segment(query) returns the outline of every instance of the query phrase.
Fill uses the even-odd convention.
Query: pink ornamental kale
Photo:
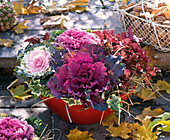
[[[62,46],[63,47],[67,50],[70,51],[76,50],[80,50],[82,46],[85,46],[87,44],[98,44],[100,43],[100,39],[98,39],[98,38],[95,34],[91,33],[88,33],[84,31],[79,30],[72,28],[74,29],[67,30],[65,31],[55,39],[56,45],[56,47]]]
[[[18,120],[17,118],[7,117],[3,117],[1,118],[0,119],[0,140],[35,140],[33,139],[38,137],[34,134],[34,129],[30,124],[29,126],[26,122]]]

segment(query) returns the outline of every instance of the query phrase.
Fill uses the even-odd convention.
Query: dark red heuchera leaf
[[[28,42],[34,44],[40,44],[40,39],[38,38],[29,38],[27,39],[23,42]]]
[[[46,41],[50,40],[49,39],[49,35],[50,36],[47,32],[42,39]]]
[[[28,42],[34,44],[40,44],[41,43],[41,39],[47,41],[49,40],[49,36],[51,36],[47,33],[41,38],[35,37],[26,39],[24,42]]]

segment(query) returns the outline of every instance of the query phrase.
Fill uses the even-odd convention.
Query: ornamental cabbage
[[[76,100],[80,100],[83,104],[84,105],[88,107],[91,106],[95,109],[99,109],[99,111],[104,111],[107,107],[106,101],[101,98],[101,96],[102,92],[108,89],[111,89],[107,87],[109,86],[115,86],[117,77],[123,74],[124,65],[120,63],[120,58],[116,56],[107,56],[107,57],[101,54],[105,52],[104,51],[100,45],[87,45],[79,51],[65,54],[64,63],[63,65],[56,68],[56,70],[54,74],[48,82],[47,85],[50,89],[51,90],[51,94],[54,95],[57,99],[62,97],[67,98],[72,98]],[[116,81],[110,81],[114,79]],[[113,63],[109,64],[107,64],[111,62]]]
[[[34,131],[34,128],[30,125],[28,124],[24,121],[18,120],[17,118],[9,117],[3,117],[1,118],[0,119],[0,140],[34,140],[39,138],[35,135]]]
[[[91,33],[87,33],[87,32],[76,29],[73,28],[73,29],[68,30],[64,31],[61,35],[57,36],[55,40],[56,44],[56,47],[62,46],[63,47],[68,51],[80,50],[81,48],[87,44],[99,44],[100,42],[100,40],[95,34]]]

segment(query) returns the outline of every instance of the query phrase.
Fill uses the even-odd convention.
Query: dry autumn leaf
[[[11,31],[13,31],[17,33],[15,34],[20,34],[24,33],[24,30],[22,29],[29,28],[25,25],[28,21],[29,20],[24,20],[24,21],[15,26]]]
[[[137,123],[133,123],[132,126],[133,131],[132,134],[133,140],[142,140],[140,139],[145,140],[155,140],[159,137],[157,136],[158,134],[158,130],[155,132],[153,132],[149,129],[143,125],[141,127],[141,125]]]
[[[24,100],[29,98],[33,96],[27,93],[31,91],[31,89],[30,88],[26,89],[25,90],[25,85],[22,84],[21,86],[21,84],[19,85],[15,88],[13,88],[9,89],[9,90],[13,96],[17,99]]]
[[[83,131],[83,132],[79,130],[76,128],[72,130],[70,130],[70,134],[66,135],[69,140],[93,140],[95,139],[91,138],[92,134],[87,131]]]
[[[170,4],[167,9],[164,13],[165,16],[167,20],[170,20]]]
[[[55,2],[52,2],[52,5],[45,7],[42,9],[42,13],[45,14],[60,14],[66,12],[70,11],[69,10],[68,8],[62,8],[57,6]]]
[[[62,15],[55,15],[57,16],[53,16],[46,18],[41,19],[41,22],[42,26],[44,29],[48,29],[57,28],[57,27],[61,29],[64,29],[63,23],[64,19],[64,16]]]
[[[12,47],[13,43],[13,41],[9,39],[0,39],[0,46],[8,47]]]
[[[157,98],[157,94],[156,96],[155,92],[152,91],[152,89],[146,88],[142,88],[136,95],[145,101],[147,100],[156,99]]]
[[[158,79],[157,83],[156,83],[153,85],[158,87],[158,91],[159,91],[163,90],[167,92],[167,94],[170,94],[170,84],[168,84],[164,79],[163,81],[159,80]]]
[[[143,113],[135,117],[135,119],[141,121],[142,122],[147,119],[152,119],[150,118],[158,116],[164,113],[164,111],[162,109],[158,108],[157,108],[153,110],[150,109],[150,107],[146,108],[141,112]]]
[[[114,112],[108,116],[102,121],[102,125],[105,126],[109,126],[114,124],[114,123],[118,124],[118,119],[115,114],[115,112]]]
[[[117,127],[111,126],[110,125],[108,129],[105,129],[110,132],[109,136],[110,135],[113,137],[120,137],[126,139],[130,137],[131,136],[127,134],[131,133],[132,129],[131,131],[131,124],[126,123],[126,122],[127,121],[123,122]]]
[[[152,67],[159,62],[158,61],[158,60],[154,58],[155,54],[155,50],[154,47],[150,46],[146,46],[142,48],[145,52],[146,51],[149,61],[147,64],[148,66]]]
[[[165,6],[158,8],[154,8],[151,13],[151,15],[155,16],[156,17],[163,14],[166,10],[167,8],[167,6]]]
[[[36,3],[38,2],[36,0],[32,0],[25,8],[23,5],[23,1],[21,0],[20,1],[18,4],[17,2],[13,1],[13,7],[17,15],[18,14],[36,14],[40,13],[40,12],[42,8],[41,6],[35,6],[35,2]]]
[[[75,12],[79,12],[80,13],[86,10],[87,7],[86,7],[88,3],[88,0],[74,0],[72,1],[71,1],[61,7],[64,8],[68,8],[70,11]]]

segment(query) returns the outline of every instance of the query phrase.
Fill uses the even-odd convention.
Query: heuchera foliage
[[[64,63],[60,66],[56,68],[56,71],[52,77],[47,84],[51,91],[51,94],[55,96],[57,99],[63,97],[70,98],[70,97],[76,100],[80,100],[86,107],[88,107],[92,106],[96,111],[97,108],[100,112],[104,110],[108,107],[106,103],[106,100],[102,99],[101,96],[103,92],[110,89],[116,85],[116,81],[118,77],[122,75],[124,70],[125,66],[124,64],[120,63],[121,61],[120,57],[111,55],[105,56],[103,47],[99,45],[86,45],[79,51],[70,53],[66,53],[64,58],[62,59]]]
[[[141,42],[141,39],[137,38],[135,38],[132,34],[131,28],[129,28],[129,32],[120,33],[114,34],[114,30],[95,31],[92,33],[94,33],[99,36],[101,41],[101,45],[104,47],[106,55],[107,54],[111,54],[117,56],[121,56],[122,62],[126,64],[126,68],[123,75],[119,77],[121,80],[121,86],[124,88],[128,87],[135,88],[132,82],[130,82],[130,79],[133,75],[139,78],[140,77],[145,77],[144,80],[147,85],[151,80],[150,76],[155,76],[157,71],[160,69],[156,68],[152,68],[147,65],[148,61],[149,61],[145,51],[143,50],[142,49],[139,43],[140,40]]]

